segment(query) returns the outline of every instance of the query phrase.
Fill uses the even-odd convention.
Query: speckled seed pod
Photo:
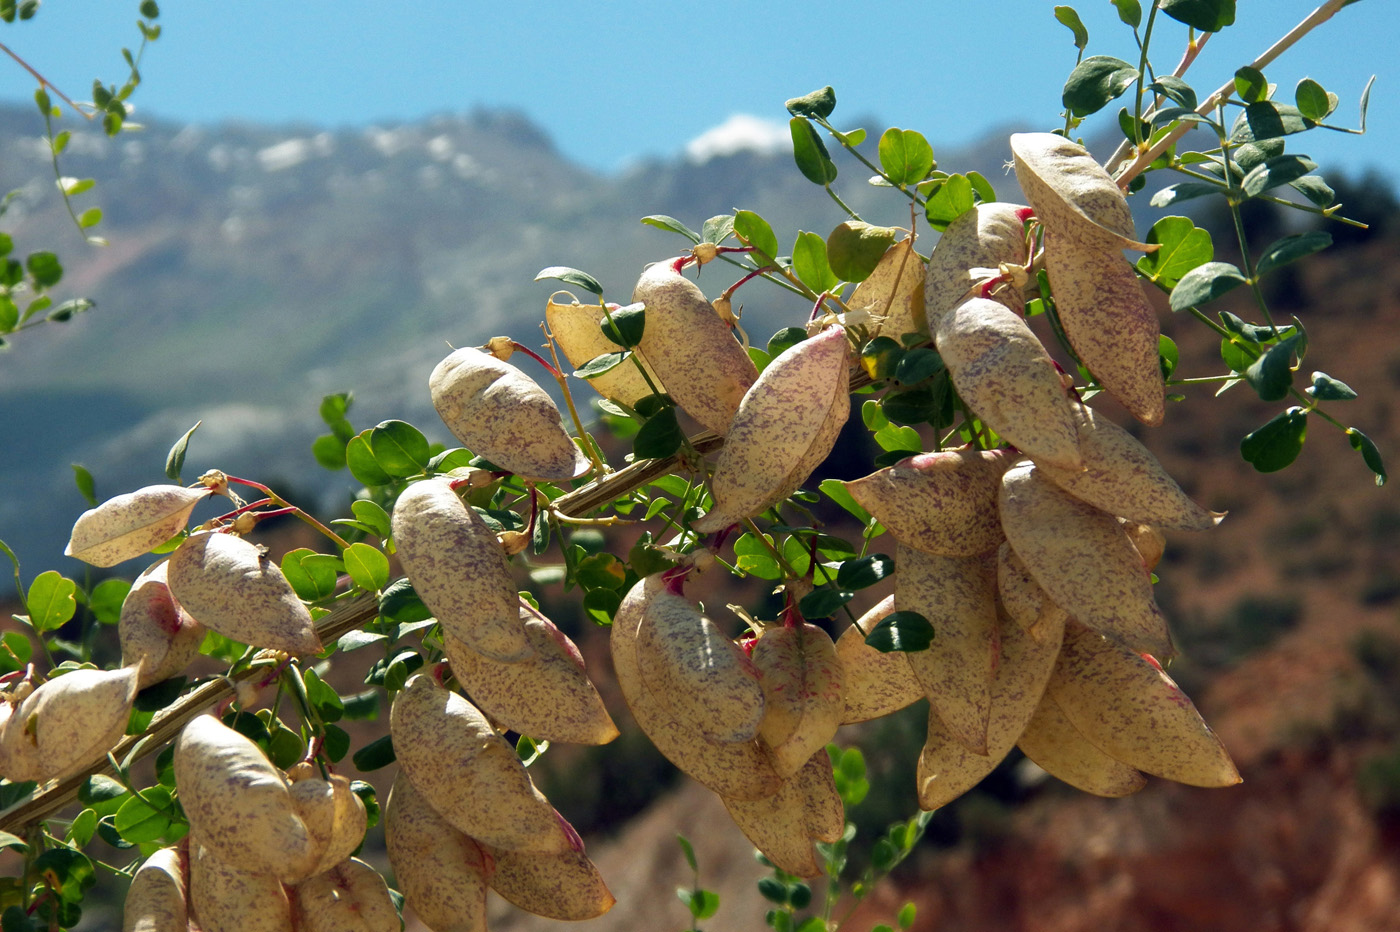
[[[1146,786],[1147,780],[1140,771],[1109,756],[1087,740],[1071,723],[1054,699],[1047,692],[1016,744],[1029,759],[1051,775],[1085,792],[1102,797],[1123,797],[1139,791]]]
[[[1036,214],[1048,230],[1075,230],[1082,239],[1109,250],[1133,249],[1148,251],[1155,248],[1137,241],[1132,214],[1123,191],[1083,147],[1061,135],[1046,132],[1013,134],[1010,138],[1017,179]]]
[[[1149,572],[1154,571],[1164,554],[1166,543],[1164,535],[1152,525],[1123,520],[1119,521],[1140,555]]]
[[[647,601],[636,634],[636,661],[647,689],[663,704],[675,721],[694,730],[708,740],[725,743],[751,741],[757,734],[764,710],[764,692],[759,683],[759,675],[749,657],[689,600],[663,583]]]
[[[560,481],[578,477],[588,470],[589,460],[564,429],[557,406],[538,384],[514,366],[476,348],[468,347],[456,350],[440,362],[430,375],[429,386],[434,406],[447,427],[468,449],[499,467],[531,481]]]
[[[605,312],[599,304],[560,303],[550,300],[546,309],[546,322],[555,341],[575,370],[598,356],[616,352],[621,348],[606,337],[600,328]],[[629,406],[635,405],[638,400],[652,394],[652,389],[632,361],[628,360],[608,371],[586,381],[594,390],[605,397]]]
[[[519,598],[505,554],[496,537],[476,513],[459,499],[446,478],[434,478],[410,484],[395,502],[390,526],[400,561],[415,590],[448,634],[492,660],[518,662],[530,657],[533,652],[519,616]]]
[[[319,874],[346,860],[362,844],[367,826],[367,811],[362,801],[351,789],[349,780],[345,776],[333,775],[328,779],[310,778],[299,780],[291,785],[291,798],[296,811],[303,821],[319,855],[310,875]]]
[[[296,887],[294,905],[299,932],[399,932],[401,925],[400,916],[394,905],[383,877],[371,866],[359,859],[345,859],[330,869],[311,878]]]
[[[734,822],[754,846],[780,869],[799,876],[814,877],[822,872],[813,846],[814,834],[809,824],[808,799],[809,783],[803,776],[813,760],[823,761],[829,778],[831,771],[829,758],[823,748],[796,774],[786,780],[778,792],[766,798],[747,801],[724,799],[725,806]]]
[[[785,777],[795,774],[815,752],[833,739],[845,710],[843,671],[830,636],[820,628],[804,622],[789,626],[767,628],[754,646],[751,655],[763,688],[765,710],[759,733],[764,742],[771,748],[778,773]]]
[[[1118,251],[1106,251],[1080,238],[1077,231],[1046,230],[1045,263],[1060,322],[1077,356],[1099,381],[1103,388],[1137,419],[1150,426],[1160,425],[1165,415],[1165,382],[1159,359],[1160,321],[1128,261]]]
[[[386,847],[396,880],[407,904],[424,924],[436,932],[486,932],[486,908],[487,878],[494,866],[478,844],[442,819],[401,772],[388,797],[384,818]]]
[[[903,651],[882,652],[865,644],[865,637],[885,617],[894,612],[894,595],[884,599],[844,631],[836,640],[836,655],[842,666],[845,703],[841,724],[849,724],[878,718],[903,708],[925,697],[923,688],[916,677]]]
[[[1078,499],[1106,512],[1137,522],[1178,530],[1206,530],[1218,524],[1226,515],[1206,510],[1188,497],[1166,471],[1154,455],[1128,432],[1088,406],[1080,405],[1076,410],[1080,451],[1084,462],[1083,471],[1066,470],[1047,464],[1037,466],[1043,476]]]
[[[1040,702],[1055,664],[1063,630],[1063,615],[1058,623],[1038,639],[1014,623],[1002,626],[1000,661],[991,688],[990,716],[986,733],[986,754],[975,754],[953,737],[936,714],[930,712],[927,740],[921,752],[917,770],[917,783],[921,808],[931,810],[943,806],[972,788],[995,769],[1010,751],[1027,726]]]
[[[924,264],[914,250],[912,238],[906,238],[894,244],[887,250],[869,276],[857,285],[846,304],[851,308],[870,312],[878,321],[873,333],[899,340],[906,333],[928,333],[928,326],[925,314],[924,287]]]
[[[692,524],[695,530],[708,534],[760,513],[793,493],[829,454],[849,415],[849,348],[843,327],[832,327],[789,348],[772,361],[741,400],[710,482],[715,502],[709,513]]]
[[[554,920],[579,921],[598,917],[609,911],[616,901],[596,867],[583,851],[582,842],[578,841],[574,847],[553,854],[513,851],[485,846],[485,850],[493,860],[495,869],[487,878],[491,888],[512,904],[528,912]]]
[[[495,721],[515,731],[542,740],[593,745],[607,744],[619,734],[587,672],[582,657],[574,643],[550,621],[523,601],[519,601],[519,616],[534,655],[515,663],[492,660],[450,634],[445,635],[445,647],[454,675],[475,704]]]
[[[513,746],[497,734],[483,714],[464,698],[438,685],[429,675],[414,675],[396,697],[391,710],[390,726],[400,766],[431,805],[455,828],[485,843],[506,848],[548,853],[564,850],[569,844],[557,813],[532,782]]]
[[[928,553],[960,557],[981,555],[998,546],[1003,537],[996,511],[1001,476],[1017,456],[1009,451],[982,451],[965,449],[919,454],[845,484],[852,497],[884,526],[899,543]]]
[[[290,884],[308,877],[320,856],[316,845],[294,804],[288,781],[252,741],[207,714],[196,717],[182,731],[175,745],[174,770],[180,802],[190,821],[191,835],[224,865],[255,875],[267,874]]]
[[[172,847],[161,849],[151,854],[136,872],[124,901],[122,932],[188,932],[188,917],[185,863],[179,849]]]
[[[942,317],[935,324],[935,340],[957,392],[987,426],[1021,451],[1070,470],[1081,467],[1073,409],[1055,365],[1037,338],[1021,318],[996,301],[978,297],[967,300]]]
[[[644,271],[635,286],[632,300],[646,305],[644,333],[638,347],[640,354],[660,379],[663,388],[683,410],[703,426],[724,436],[744,395],[758,375],[753,362],[697,286],[672,268],[671,260],[653,264]]]
[[[611,654],[617,682],[634,719],[660,752],[677,767],[717,793],[728,798],[753,799],[776,793],[782,781],[774,769],[771,752],[757,740],[725,744],[698,740],[695,730],[677,722],[663,704],[647,689],[638,666],[636,643],[638,629],[647,601],[662,584],[658,574],[638,582],[624,598],[615,616],[610,635]]]
[[[184,529],[195,504],[212,493],[206,488],[188,488],[172,485],[156,485],[119,495],[82,514],[75,524],[64,553],[95,566],[110,567],[148,552]]]
[[[1155,663],[1083,626],[1072,624],[1066,629],[1063,647],[1047,690],[1076,729],[1092,743],[1116,759],[1145,772],[1190,785],[1209,787],[1230,786],[1241,780],[1226,750],[1179,687]]]
[[[1156,605],[1149,573],[1117,519],[1075,498],[1043,477],[1035,465],[1025,462],[1010,469],[1004,477],[999,509],[1008,542],[1035,580],[1057,605],[1081,622],[1124,643],[1133,649],[1164,657],[1175,654],[1164,617]]]
[[[0,731],[0,775],[13,781],[60,779],[78,773],[103,756],[122,739],[137,689],[137,669],[123,668],[111,671],[79,669],[49,680],[28,695],[15,709]]]
[[[1061,627],[1069,615],[1049,598],[1008,543],[1004,543],[998,548],[997,581],[999,601],[1008,619],[1039,637],[1046,631],[1045,626]]]
[[[207,848],[200,846],[195,849],[191,859],[190,882],[190,904],[193,918],[201,932],[292,932],[292,909],[285,888],[275,875],[242,871],[219,860]]]
[[[844,804],[835,784],[831,760],[824,747],[817,751],[802,768],[794,778],[801,785],[806,801],[806,826],[809,835],[816,841],[835,844],[844,834],[846,824]]]
[[[928,620],[936,633],[928,650],[907,653],[908,661],[930,701],[931,713],[940,718],[950,734],[975,754],[986,755],[992,684],[998,655],[998,627],[995,600],[995,554],[966,558],[939,557],[901,546],[896,551],[895,600],[896,610],[918,612]]]
[[[969,290],[991,270],[997,270],[1003,264],[1026,265],[1028,250],[1024,226],[1019,212],[1025,209],[1022,205],[996,202],[980,204],[962,214],[949,225],[935,245],[927,265],[924,292],[928,329],[936,327],[937,321],[967,298]],[[1019,289],[1005,288],[992,296],[1013,311],[1020,313],[1024,306]]]
[[[162,560],[141,573],[134,582],[122,604],[118,629],[122,655],[122,666],[139,667],[138,690],[179,675],[198,654],[205,631],[172,597],[167,584],[167,562]]]
[[[278,567],[261,548],[228,533],[205,531],[190,535],[172,554],[168,562],[168,587],[178,603],[199,623],[239,643],[297,654],[317,653],[323,648],[309,612]]]

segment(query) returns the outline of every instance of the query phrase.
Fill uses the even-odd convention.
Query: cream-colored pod
[[[274,874],[249,872],[232,866],[219,859],[205,846],[192,846],[190,870],[189,902],[193,920],[201,932],[293,932],[293,921],[290,901],[281,881]]]
[[[78,669],[46,681],[19,703],[0,730],[0,775],[13,781],[61,779],[76,774],[103,757],[123,737],[137,689],[137,669],[128,667],[110,671]]]
[[[844,483],[854,500],[874,516],[899,543],[928,553],[957,557],[981,555],[998,546],[1003,537],[996,509],[1001,476],[1016,457],[1011,451],[984,451],[966,449],[917,454],[859,479]]]
[[[899,651],[883,652],[867,645],[864,639],[878,623],[894,611],[894,595],[887,597],[859,618],[856,623],[848,627],[836,640],[836,655],[842,666],[845,709],[841,721],[842,725],[865,721],[884,716],[912,704],[924,697],[925,693],[904,653]]]
[[[537,383],[514,366],[476,348],[467,347],[456,350],[437,364],[430,376],[429,387],[434,406],[447,427],[468,449],[500,468],[532,481],[561,481],[578,477],[589,469],[589,459],[565,431],[558,407]]]
[[[445,634],[445,647],[454,675],[475,704],[493,720],[515,731],[542,740],[593,745],[607,744],[619,734],[586,670],[582,656],[572,641],[545,617],[522,600],[518,604],[519,616],[533,655],[519,662],[493,661],[449,633]]]
[[[124,901],[122,932],[188,932],[188,917],[186,871],[185,861],[178,848],[162,848],[151,854],[136,871]]]
[[[731,743],[719,743],[700,740],[694,729],[677,722],[668,709],[647,688],[638,665],[637,632],[648,600],[665,585],[659,573],[638,582],[624,598],[615,616],[610,635],[611,654],[617,682],[634,720],[660,752],[677,767],[718,794],[727,798],[752,799],[770,795],[778,790],[783,780],[775,770],[771,752],[759,740]]]
[[[360,845],[367,829],[367,812],[362,800],[352,791],[348,778],[332,774],[328,779],[309,777],[292,783],[290,791],[294,807],[306,826],[318,854],[317,861],[309,873],[316,876],[349,858]]]
[[[633,291],[632,301],[646,305],[644,332],[638,348],[645,363],[658,375],[664,390],[695,420],[716,434],[725,435],[743,396],[758,376],[755,365],[697,286],[674,269],[670,259],[650,265],[641,275]]]
[[[998,628],[995,598],[995,554],[964,558],[941,557],[901,546],[896,550],[895,606],[898,611],[914,611],[924,616],[933,627],[934,637],[928,649],[905,654],[931,705],[931,714],[942,720],[949,733],[974,754],[988,754],[987,735],[992,702],[991,693],[998,652]]]
[[[675,721],[711,741],[727,743],[751,741],[758,733],[764,710],[764,691],[759,682],[759,674],[746,653],[680,592],[679,580],[662,584],[646,602],[635,636],[637,664],[646,688],[662,703]]]
[[[595,918],[607,912],[616,901],[596,867],[584,852],[581,841],[563,851],[550,854],[515,851],[483,846],[494,863],[494,870],[487,876],[491,888],[514,905],[531,913],[555,920],[580,921]]]
[[[1048,692],[1016,743],[1029,759],[1051,775],[1085,792],[1104,797],[1123,797],[1139,791],[1146,786],[1147,780],[1140,771],[1108,755],[1093,744],[1074,727]]]
[[[455,494],[448,479],[439,477],[412,483],[401,492],[393,508],[391,530],[401,563],[420,598],[441,624],[445,632],[491,660],[519,662],[534,654],[519,613],[519,597],[511,575],[508,560],[494,532]]]
[[[807,822],[807,796],[802,781],[794,773],[775,794],[756,800],[723,800],[730,817],[753,845],[779,869],[803,877],[815,877],[822,871],[814,849],[812,835]]]
[[[319,848],[294,804],[288,780],[252,741],[207,714],[196,717],[182,730],[175,744],[174,769],[179,800],[190,822],[192,838],[228,867],[256,875],[268,875],[292,884],[310,875],[319,858]]]
[[[199,623],[239,643],[297,654],[317,653],[323,648],[309,612],[279,568],[260,547],[232,534],[215,531],[198,531],[181,543],[168,559],[167,584],[176,601]]]
[[[793,493],[829,454],[849,415],[849,348],[844,329],[836,325],[787,349],[771,362],[740,402],[710,481],[715,506],[692,526],[702,533],[714,532],[760,513]]]
[[[804,622],[765,628],[752,650],[752,661],[759,674],[764,696],[764,713],[758,734],[771,749],[778,773],[785,777],[795,774],[819,750],[832,740],[845,712],[843,670],[831,638],[822,628]]]
[[[905,333],[928,333],[928,324],[925,314],[923,261],[914,250],[912,236],[890,246],[867,278],[857,285],[846,304],[851,309],[868,311],[877,322],[874,332],[898,340]]]
[[[550,298],[546,308],[546,321],[553,338],[571,365],[577,369],[598,356],[619,351],[620,347],[608,339],[600,329],[605,317],[604,309],[600,304],[560,303]],[[632,361],[625,362],[587,381],[592,388],[605,397],[629,406],[652,393],[652,389]]]
[[[1034,579],[1054,602],[1082,623],[1112,636],[1133,649],[1168,658],[1175,653],[1163,615],[1155,603],[1150,575],[1120,523],[1112,516],[1078,500],[1041,475],[1036,465],[1022,462],[1004,474],[999,510],[1008,542]]]
[[[997,553],[997,581],[999,602],[1009,619],[1039,638],[1046,631],[1046,624],[1061,628],[1069,615],[1049,598],[1008,543],[1002,542]]]
[[[1157,247],[1137,242],[1131,210],[1122,191],[1107,173],[1082,146],[1059,134],[1040,132],[1013,134],[1009,139],[1014,158],[1016,177],[1036,215],[1048,229],[1074,230],[1080,238],[1102,249],[1151,251]]]
[[[142,572],[134,582],[121,606],[118,632],[122,653],[122,666],[139,667],[138,690],[179,675],[197,655],[205,633],[203,627],[183,609],[170,593],[167,581],[168,562],[160,561]]]
[[[491,860],[476,842],[446,822],[401,771],[385,804],[384,829],[387,852],[397,883],[408,905],[425,925],[436,932],[486,932],[486,909],[487,879],[493,868]]]
[[[936,344],[959,395],[988,427],[1025,453],[1071,470],[1081,468],[1073,406],[1055,364],[1023,319],[995,300],[974,296],[943,315],[934,323]]]
[[[1206,787],[1231,786],[1241,779],[1225,748],[1175,682],[1156,663],[1086,627],[1069,625],[1048,691],[1068,719],[1085,738],[1112,757],[1139,770],[1182,783]]]
[[[967,298],[971,289],[1003,265],[1025,266],[1028,260],[1028,247],[1022,205],[994,202],[979,204],[950,223],[934,247],[927,266],[924,290],[927,329],[931,331],[940,319]],[[999,289],[991,296],[1019,314],[1024,307],[1019,288]]]
[[[476,839],[498,847],[547,853],[565,850],[569,841],[552,806],[535,786],[512,745],[499,736],[484,715],[467,700],[437,684],[429,675],[413,675],[394,699],[389,722],[399,764],[419,792],[452,826]]]
[[[148,552],[184,529],[196,504],[212,494],[206,487],[190,488],[172,485],[156,485],[119,495],[82,514],[75,524],[64,553],[95,566],[109,567]]]
[[[298,932],[400,932],[401,921],[383,877],[373,868],[361,860],[349,858],[297,885],[294,903]]]

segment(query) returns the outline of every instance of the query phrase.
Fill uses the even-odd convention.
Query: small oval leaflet
[[[866,644],[884,653],[895,652],[915,652],[927,650],[935,637],[934,629],[928,620],[920,613],[911,611],[899,611],[891,614],[877,624],[865,640]]]

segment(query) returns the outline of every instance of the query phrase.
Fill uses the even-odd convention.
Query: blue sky
[[[393,123],[481,106],[519,109],[543,127],[567,156],[596,170],[614,171],[639,158],[674,155],[703,134],[714,145],[769,137],[786,119],[783,100],[829,83],[838,91],[837,123],[865,119],[922,130],[937,149],[970,141],[998,125],[1054,126],[1063,79],[1074,62],[1073,41],[1042,0],[929,0],[885,3],[789,2],[671,4],[624,1],[481,3],[470,0],[422,0],[401,4],[347,0],[240,0],[236,2],[164,0],[161,19],[165,34],[147,53],[144,84],[134,100],[141,114],[202,123],[236,120],[335,127]],[[1336,119],[1355,126],[1358,95],[1371,73],[1378,73],[1366,137],[1314,132],[1291,146],[1330,166],[1379,169],[1398,181],[1391,155],[1400,144],[1400,68],[1393,48],[1400,18],[1393,0],[1363,0],[1343,10],[1265,73],[1288,101],[1299,78],[1310,75],[1343,98]],[[119,48],[137,45],[136,0],[49,0],[33,21],[0,27],[0,38],[72,96],[87,97],[94,75],[114,82],[124,74]],[[1238,24],[1213,38],[1187,78],[1205,95],[1311,11],[1318,0],[1240,0]],[[1137,59],[1132,37],[1108,0],[1076,0],[1091,35],[1088,53]],[[1154,45],[1159,69],[1171,70],[1185,42],[1185,27],[1161,17]],[[35,83],[21,69],[0,60],[0,99],[29,100]]]

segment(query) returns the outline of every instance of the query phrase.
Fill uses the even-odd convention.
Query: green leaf
[[[1285,468],[1297,458],[1305,442],[1307,429],[1307,411],[1295,406],[1286,410],[1243,438],[1240,445],[1241,456],[1259,472],[1272,472]]]
[[[643,423],[634,439],[633,450],[635,460],[664,458],[673,454],[679,449],[684,439],[684,434],[679,425],[674,407],[668,405]]]
[[[1335,200],[1335,192],[1321,177],[1314,175],[1306,175],[1290,183],[1291,187],[1303,194],[1310,202],[1319,207],[1329,207]]]
[[[1343,401],[1355,399],[1359,395],[1349,385],[1320,371],[1314,371],[1311,375],[1312,384],[1305,390],[1307,394],[1319,400],[1330,401]]]
[[[36,577],[30,585],[26,600],[31,626],[41,634],[60,627],[72,618],[76,610],[76,582],[50,569]]]
[[[325,434],[317,437],[312,443],[311,450],[319,465],[329,470],[338,470],[346,467],[346,443],[333,434]]]
[[[332,723],[340,720],[344,712],[344,703],[335,689],[321,679],[314,669],[309,668],[304,673],[303,678],[308,700],[324,723]]]
[[[1332,242],[1331,233],[1320,230],[1287,236],[1269,245],[1260,258],[1256,266],[1256,275],[1261,277],[1285,265],[1329,247]]]
[[[1330,114],[1334,106],[1328,92],[1316,81],[1310,78],[1303,78],[1295,88],[1295,102],[1298,109],[1304,118],[1316,121],[1320,121]]]
[[[115,815],[115,827],[123,839],[134,844],[155,841],[163,837],[171,824],[172,797],[169,790],[158,785],[142,790],[142,796],[132,796],[125,801]]]
[[[1071,30],[1075,47],[1081,52],[1086,48],[1089,40],[1089,34],[1077,12],[1070,6],[1059,5],[1053,8],[1053,13],[1056,20]]]
[[[878,150],[880,162],[890,181],[897,186],[913,185],[925,178],[934,165],[934,156],[932,148],[923,135],[915,130],[903,130],[893,127],[886,130],[879,139]]]
[[[639,303],[629,305],[608,311],[600,322],[601,331],[606,338],[618,346],[629,348],[637,346],[642,338],[645,327],[645,306]]]
[[[621,350],[616,352],[606,353],[596,357],[572,373],[575,377],[586,380],[590,380],[610,371],[625,362],[631,354],[629,350]]]
[[[368,772],[379,769],[395,761],[396,755],[393,748],[391,736],[386,734],[361,748],[353,755],[352,762],[357,769],[362,772]]]
[[[1303,336],[1296,333],[1272,347],[1249,366],[1244,373],[1246,379],[1264,401],[1278,401],[1286,397],[1292,384],[1292,371],[1290,366],[1294,349]]]
[[[1169,378],[1176,368],[1179,362],[1179,351],[1175,342],[1165,335],[1159,335],[1159,359],[1164,378]]]
[[[906,351],[896,340],[886,336],[878,336],[868,342],[862,347],[860,355],[860,364],[872,380],[878,381],[893,378]]]
[[[1176,20],[1203,32],[1217,32],[1224,28],[1233,24],[1235,19],[1235,0],[1163,0],[1159,5],[1162,12]]]
[[[1262,72],[1251,66],[1244,66],[1236,70],[1234,77],[1234,87],[1241,101],[1247,104],[1266,100],[1268,96],[1268,82]]]
[[[185,461],[188,445],[193,433],[203,424],[201,419],[175,442],[168,452],[165,464],[165,474],[172,482],[179,483],[181,471]]]
[[[141,15],[149,19],[155,19],[159,17],[159,7],[156,0],[143,0],[139,8]]]
[[[1271,159],[1251,170],[1240,182],[1241,188],[1247,196],[1254,197],[1274,187],[1291,182],[1311,172],[1317,167],[1316,163],[1305,157],[1297,155],[1283,155]]]
[[[974,187],[969,177],[961,174],[953,174],[941,182],[929,195],[925,205],[925,217],[934,229],[941,231],[963,214],[975,207]]]
[[[1193,111],[1197,109],[1198,105],[1197,95],[1192,87],[1179,77],[1167,75],[1161,76],[1149,86],[1150,90],[1165,96],[1186,110]]]
[[[934,637],[934,628],[923,615],[912,611],[897,611],[887,616],[871,630],[865,639],[866,644],[882,652],[916,652],[928,649]]]
[[[346,445],[346,461],[351,474],[356,480],[369,487],[387,485],[393,480],[380,466],[371,450],[369,439],[373,429],[366,429],[351,439]]]
[[[1138,260],[1137,267],[1149,280],[1173,288],[1185,274],[1213,259],[1213,244],[1208,231],[1195,225],[1188,217],[1170,216],[1158,220],[1149,232],[1146,242],[1159,244],[1158,250],[1146,254]]]
[[[617,591],[609,589],[594,589],[587,592],[584,597],[582,604],[585,611],[596,623],[606,625],[611,623],[620,605],[621,595]]]
[[[686,905],[692,916],[697,922],[713,917],[716,913],[720,904],[719,895],[713,891],[702,889],[677,891],[684,894],[681,899]]]
[[[366,543],[359,542],[350,544],[343,554],[343,558],[347,572],[356,586],[370,592],[377,592],[387,585],[389,578],[389,562],[386,556],[376,548]]]
[[[1112,0],[1121,21],[1125,24],[1135,29],[1141,24],[1141,6],[1138,0]]]
[[[44,251],[29,254],[25,261],[26,269],[38,288],[42,290],[51,287],[59,282],[63,275],[63,268],[55,254]]]
[[[588,555],[578,562],[575,572],[575,579],[585,590],[602,589],[620,590],[625,585],[627,574],[625,565],[612,554],[603,552]]]
[[[800,171],[809,181],[819,185],[828,185],[837,178],[837,170],[823,142],[813,126],[805,117],[795,116],[790,121],[790,134],[792,139],[794,159]]]
[[[431,457],[429,445],[424,435],[415,427],[401,420],[385,420],[369,432],[368,443],[376,463],[387,475],[397,478],[404,478],[424,472]]]
[[[338,725],[329,724],[324,727],[324,736],[322,748],[329,760],[333,763],[337,763],[342,760],[349,751],[351,740],[349,734]]]
[[[735,540],[734,549],[737,567],[744,572],[768,580],[775,580],[782,577],[782,570],[766,546],[753,533],[745,533]]]
[[[83,229],[87,229],[99,224],[103,217],[103,211],[97,207],[93,207],[87,209],[80,213],[77,219],[78,226]]]
[[[1062,90],[1062,104],[1076,117],[1087,116],[1103,108],[1107,103],[1123,94],[1139,77],[1139,70],[1123,60],[1109,56],[1091,56],[1080,62],[1071,72]]]
[[[1379,450],[1371,439],[1354,427],[1346,429],[1346,433],[1352,448],[1360,452],[1365,463],[1375,476],[1375,484],[1382,487],[1389,479]]]
[[[307,548],[298,548],[284,554],[279,566],[299,598],[305,601],[314,602],[334,594],[336,586],[337,572],[333,560],[319,559],[329,555],[319,554]]]
[[[20,314],[17,304],[7,295],[0,295],[0,333],[8,333],[13,331],[20,321]]]
[[[345,392],[324,395],[318,409],[319,415],[327,426],[332,428],[344,420],[353,402],[353,393]]]
[[[183,676],[176,676],[150,685],[138,692],[133,702],[133,710],[140,712],[156,712],[167,707],[180,698],[188,679]]]
[[[1182,182],[1165,187],[1155,193],[1152,197],[1150,202],[1152,206],[1162,208],[1172,207],[1182,202],[1205,196],[1224,194],[1224,190],[1221,186],[1200,182]]]
[[[535,276],[534,281],[551,280],[559,280],[569,284],[575,285],[598,296],[603,296],[603,289],[601,285],[596,279],[584,272],[569,267],[556,266],[543,269]]]
[[[946,367],[941,356],[935,350],[924,347],[908,350],[903,354],[895,367],[894,379],[902,385],[911,386],[944,371]]]
[[[401,577],[381,592],[378,603],[378,611],[381,616],[401,625],[426,620],[433,616],[424,604],[409,580]]]
[[[845,589],[863,589],[876,584],[894,574],[895,566],[894,559],[882,552],[843,562],[838,570],[836,579],[837,585]]]
[[[835,228],[826,240],[826,249],[831,269],[841,280],[856,283],[866,279],[895,240],[896,230],[892,228],[876,226],[860,221],[846,221]]]
[[[799,601],[798,612],[807,619],[816,619],[830,617],[854,597],[854,592],[826,587],[814,589]]]
[[[1247,280],[1237,267],[1229,263],[1212,261],[1199,266],[1186,273],[1171,291],[1170,306],[1173,312],[1180,312],[1215,299],[1242,285],[1247,284]]]
[[[692,872],[698,872],[698,865],[692,844],[685,836],[678,833],[676,839],[682,850],[685,859]]]
[[[6,672],[24,669],[25,665],[31,660],[33,652],[33,646],[28,637],[21,631],[6,631],[0,638],[0,667]]]
[[[369,632],[358,629],[352,629],[337,640],[337,651],[348,652],[372,645],[379,644],[387,640],[386,635]]]
[[[717,244],[721,244],[732,234],[734,227],[734,216],[729,214],[715,216],[706,220],[702,226],[701,241]]]
[[[897,915],[897,921],[900,929],[907,930],[912,926],[916,916],[916,905],[912,902],[907,902],[899,911]],[[1137,0],[1128,0],[1135,4]],[[1121,4],[1124,0],[1116,0]]]
[[[74,473],[75,484],[86,502],[92,507],[96,507],[97,503],[95,492],[95,483],[91,472],[85,467],[74,462],[71,466]]]
[[[351,509],[356,519],[374,529],[375,535],[384,540],[388,540],[391,536],[391,518],[384,508],[375,502],[367,500],[356,500],[351,503]]]
[[[867,511],[854,500],[841,480],[831,478],[820,481],[819,489],[837,504],[863,524],[867,524],[871,521],[871,517]]]
[[[741,210],[736,212],[734,219],[734,232],[745,244],[753,247],[759,255],[754,261],[760,266],[772,264],[778,254],[778,241],[769,223],[754,211]]]
[[[818,234],[804,231],[798,233],[792,252],[793,271],[803,283],[814,292],[818,294],[830,291],[838,284],[838,279],[831,269],[827,258],[826,243]]]
[[[1248,104],[1232,130],[1230,140],[1237,144],[1261,141],[1306,131],[1317,124],[1304,118],[1295,107],[1270,101],[1260,101]]]
[[[680,221],[665,215],[652,215],[641,218],[641,223],[679,234],[684,236],[697,244],[702,242],[702,237]],[[589,281],[598,284],[590,276]],[[593,293],[601,295],[601,285],[600,290]],[[718,241],[708,240],[712,242]]]
[[[98,821],[97,813],[91,809],[83,809],[70,825],[66,835],[66,840],[77,848],[83,848],[89,843],[96,830]],[[14,836],[4,833],[10,838],[21,841]]]
[[[836,104],[836,96],[833,88],[829,85],[800,97],[790,99],[785,102],[785,107],[792,116],[799,117],[809,117],[824,119],[832,113]]]
[[[124,802],[129,794],[125,787],[115,779],[104,775],[91,775],[78,786],[78,800],[85,806],[92,809],[101,817],[114,814]]]
[[[98,622],[105,625],[116,625],[120,618],[121,606],[131,587],[131,582],[118,578],[109,578],[97,584],[91,591],[87,600],[88,607]]]

